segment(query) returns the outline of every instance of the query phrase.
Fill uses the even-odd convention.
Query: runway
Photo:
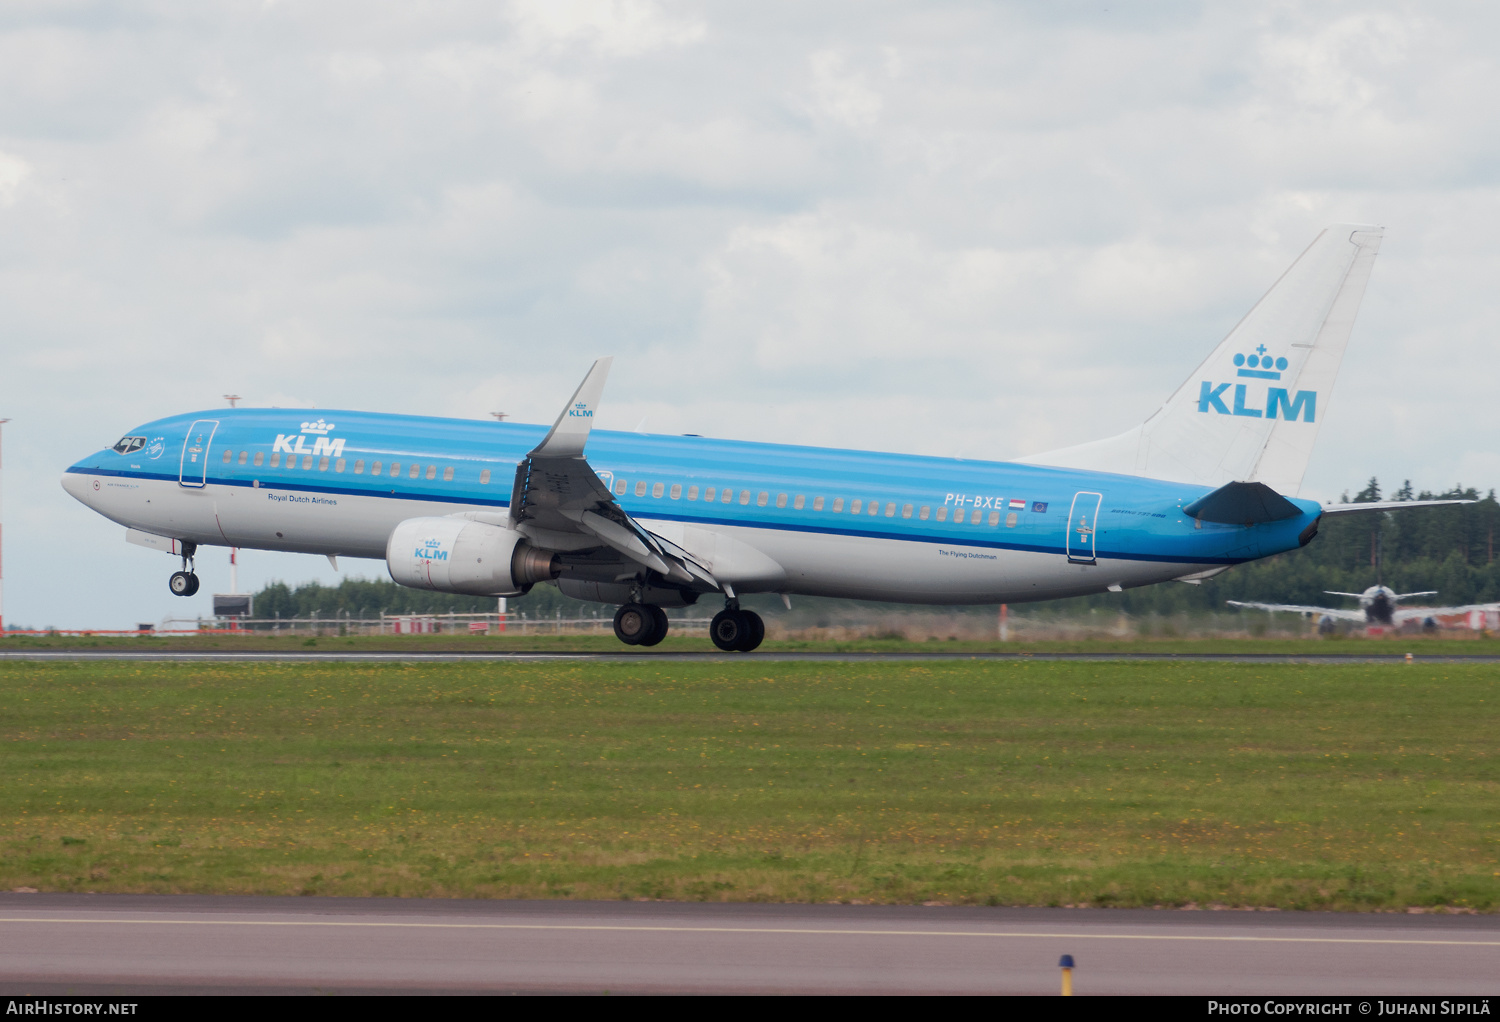
[[[0,894],[0,992],[8,995],[202,993],[420,992],[1054,994],[1059,988],[1058,956],[1073,954],[1077,994],[1300,995],[1486,995],[1500,993],[1500,917],[1157,911],[543,901],[518,902],[125,895]]]
[[[622,650],[618,652],[476,651],[319,651],[305,650],[223,651],[49,649],[0,651],[0,661],[63,662],[116,661],[175,662],[279,662],[422,663],[580,661],[623,662],[806,662],[861,663],[956,661],[1021,662],[1052,661],[1093,662],[1211,662],[1277,664],[1466,663],[1479,664],[1500,663],[1500,655],[1439,654],[1435,655],[1397,653],[1373,654],[1181,653],[1160,652],[1040,653],[947,652],[863,652],[774,651],[742,653]]]

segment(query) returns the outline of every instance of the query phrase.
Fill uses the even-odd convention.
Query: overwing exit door
[[[1081,491],[1075,494],[1069,516],[1066,545],[1067,558],[1070,563],[1085,564],[1095,564],[1095,540],[1097,528],[1097,517],[1102,501],[1102,494],[1088,491]]]
[[[195,420],[191,425],[185,437],[180,461],[179,482],[181,486],[201,488],[205,485],[210,445],[218,424],[219,420]]]

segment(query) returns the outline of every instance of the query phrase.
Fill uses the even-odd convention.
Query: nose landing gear
[[[169,588],[174,595],[185,597],[190,597],[197,593],[200,586],[200,582],[194,571],[194,557],[196,550],[196,544],[184,541],[182,545],[182,570],[173,573],[169,579]]]

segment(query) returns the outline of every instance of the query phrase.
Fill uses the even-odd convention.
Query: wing
[[[570,552],[606,548],[674,583],[707,591],[721,588],[710,572],[682,550],[645,530],[623,510],[583,454],[612,360],[608,357],[595,362],[543,441],[517,467],[510,507],[510,525],[542,548]]]
[[[1415,592],[1409,593],[1397,594],[1392,598],[1397,601],[1419,596],[1436,595],[1438,591],[1423,591],[1421,592]]]
[[[1232,601],[1226,601],[1229,605],[1242,608],[1259,609],[1274,612],[1292,612],[1325,616],[1347,620],[1363,622],[1366,618],[1363,611],[1304,605],[1286,605],[1255,602]]]
[[[1415,619],[1423,619],[1429,617],[1441,617],[1465,614],[1475,611],[1491,612],[1500,611],[1500,603],[1490,603],[1488,604],[1469,605],[1454,607],[1421,607],[1401,608],[1394,611],[1393,620],[1399,622]]]

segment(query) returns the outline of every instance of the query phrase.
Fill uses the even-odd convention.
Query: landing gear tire
[[[727,608],[715,616],[710,627],[710,637],[717,648],[726,652],[749,652],[758,647],[764,637],[764,623],[757,613],[737,609]]]
[[[645,610],[649,612],[652,619],[653,629],[649,635],[639,640],[638,644],[644,646],[654,646],[660,643],[668,634],[670,623],[665,613],[660,607],[653,605],[644,605]]]
[[[200,583],[196,574],[186,571],[173,572],[169,579],[169,588],[174,595],[185,597],[190,597],[198,591]]]
[[[620,641],[628,645],[653,645],[652,638],[658,630],[657,621],[650,607],[635,602],[621,606],[616,612],[613,623],[615,634]]]

